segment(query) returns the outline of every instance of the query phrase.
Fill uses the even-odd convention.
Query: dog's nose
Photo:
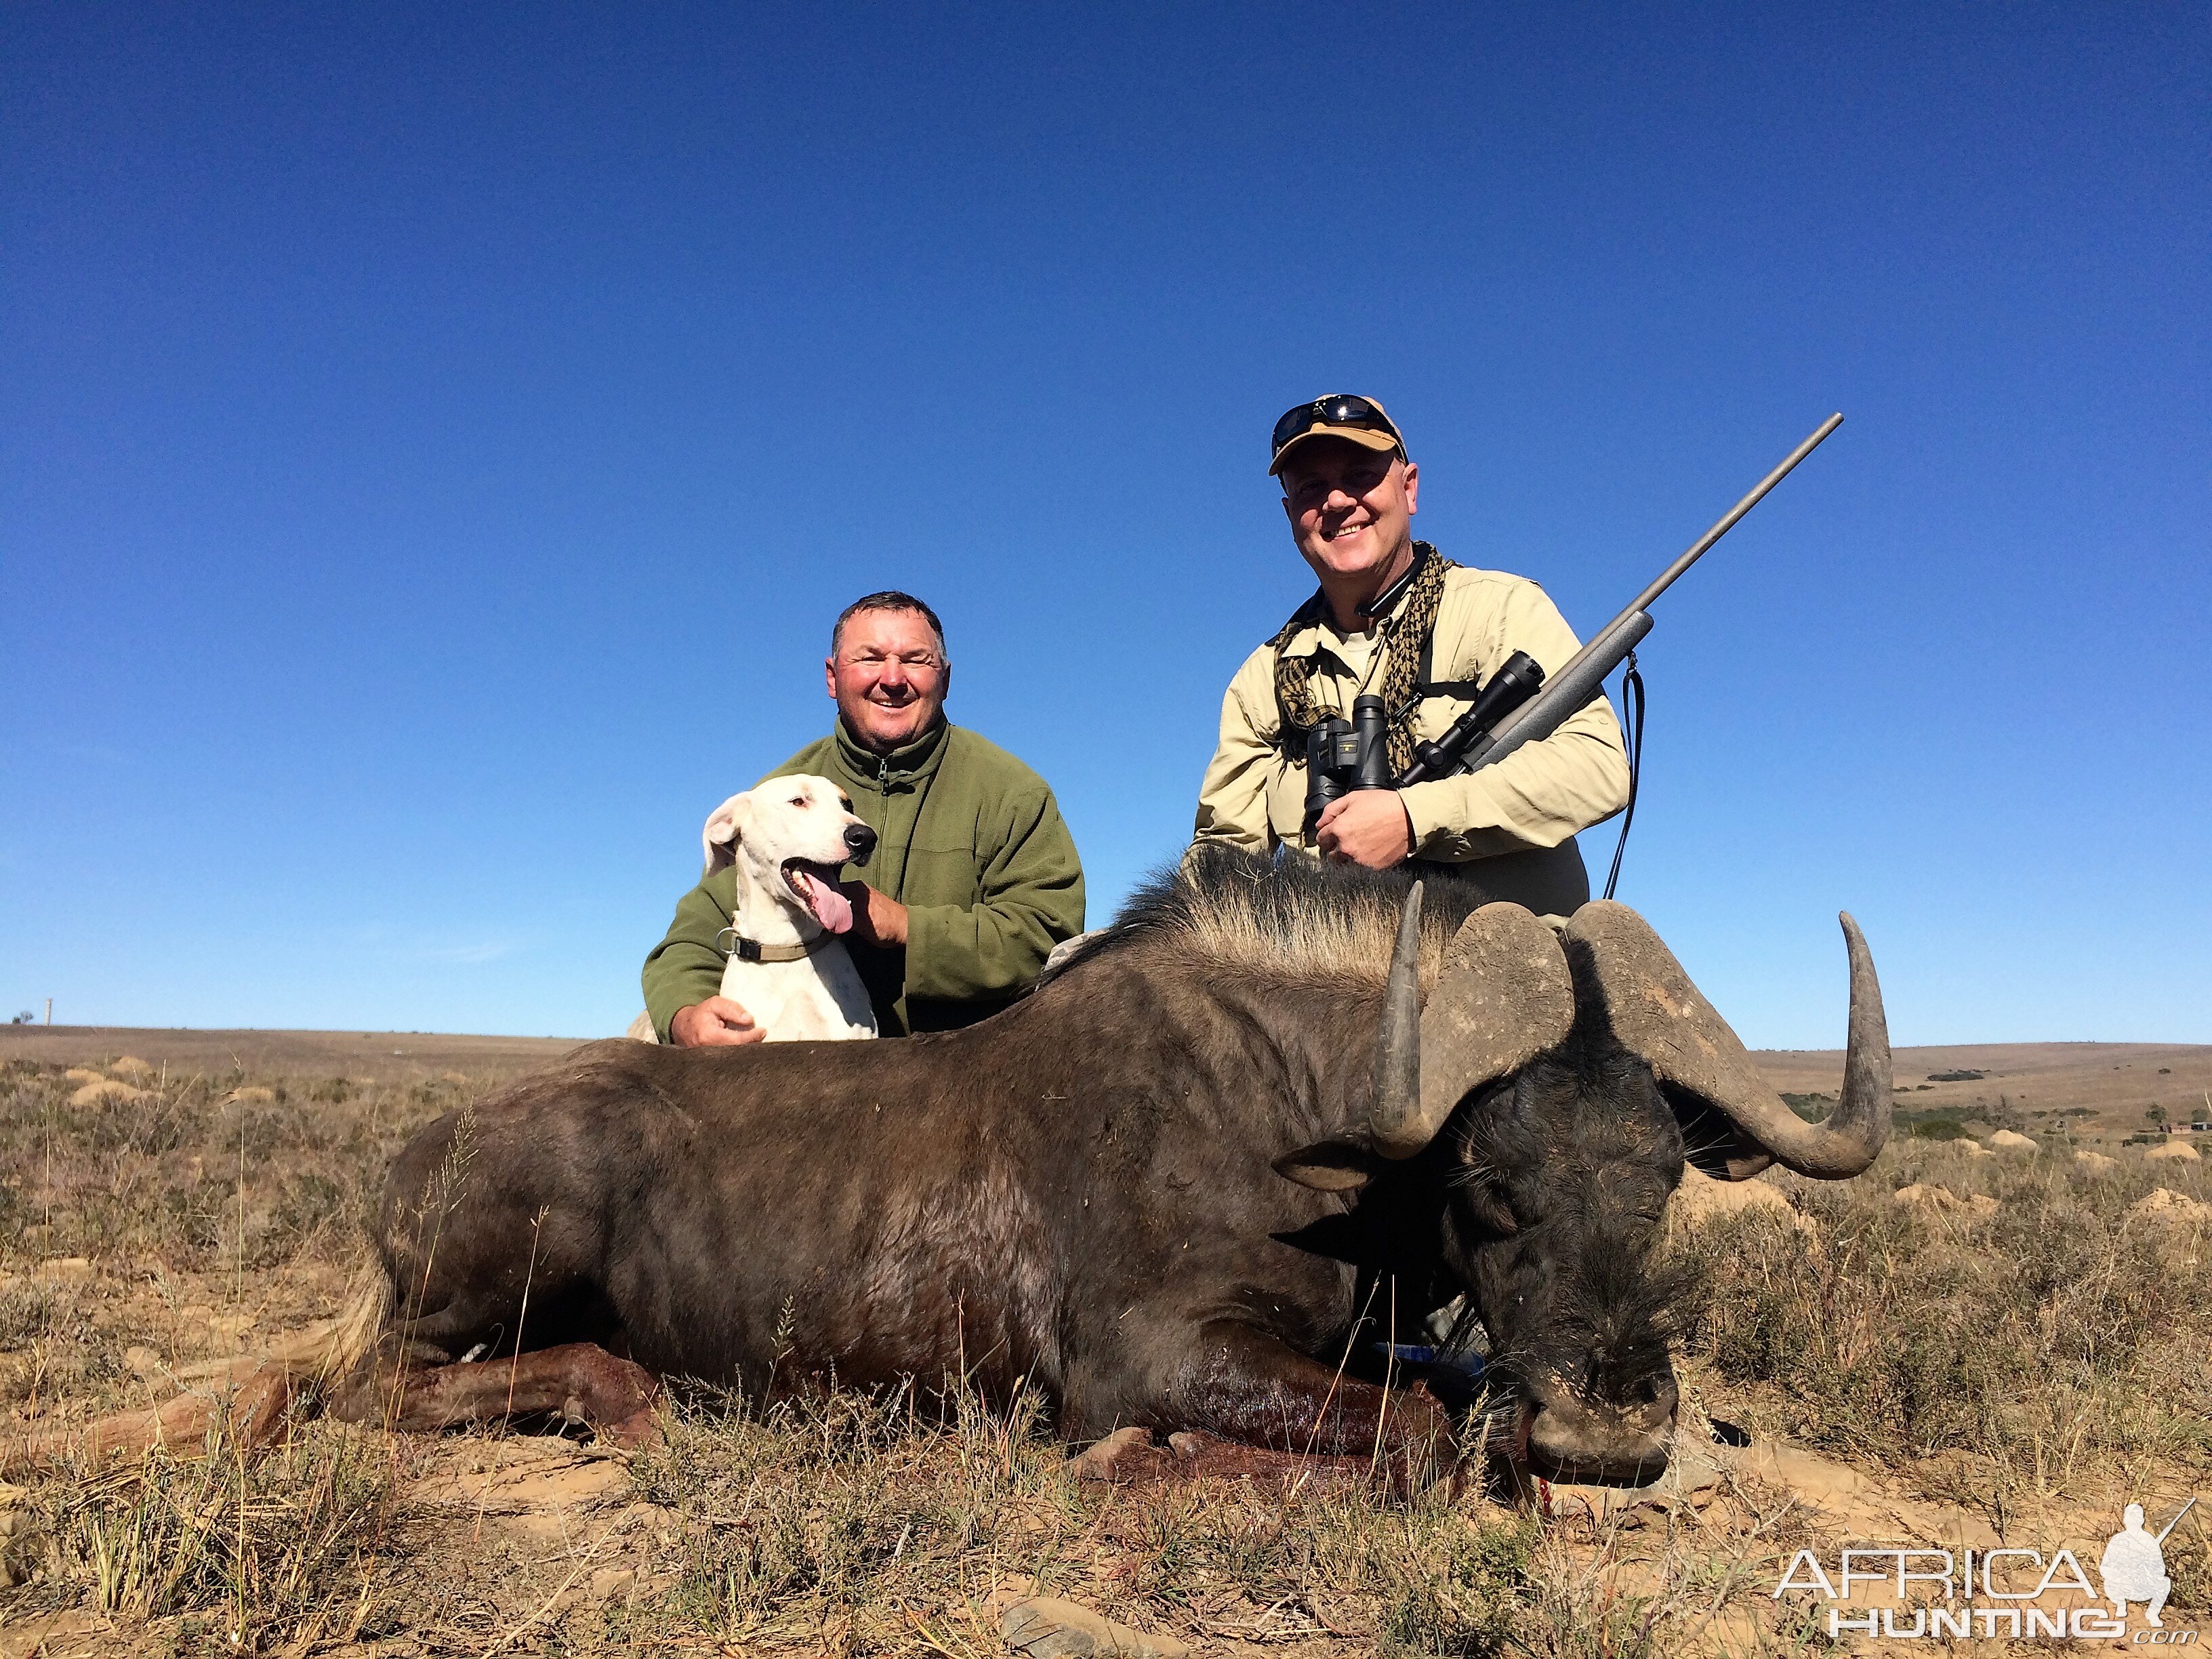
[[[847,827],[843,832],[843,840],[852,856],[852,861],[857,864],[865,864],[871,855],[878,840],[877,831],[864,823],[855,823]]]

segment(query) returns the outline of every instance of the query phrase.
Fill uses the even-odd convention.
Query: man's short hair
[[[941,653],[946,654],[945,629],[936,612],[922,599],[900,590],[885,590],[864,596],[848,605],[838,616],[833,627],[831,653],[834,658],[841,644],[842,629],[848,620],[860,613],[875,611],[904,611],[920,614],[928,622],[937,637]]]

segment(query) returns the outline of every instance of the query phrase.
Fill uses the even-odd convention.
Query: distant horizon
[[[176,1032],[215,1036],[232,1034],[317,1036],[354,1035],[360,1039],[409,1036],[477,1039],[498,1041],[586,1042],[623,1039],[622,1032],[592,1036],[528,1033],[362,1028],[356,1026],[306,1027],[234,1025],[225,1026],[12,1024],[0,1025],[0,1032],[51,1032],[56,1036]],[[2160,1039],[2047,1038],[2000,1042],[1919,1042],[1892,1045],[1892,1054],[1924,1051],[1978,1048],[2015,1049],[2044,1047],[2067,1047],[2159,1049],[2212,1049],[2212,1043]],[[1748,1047],[1753,1054],[1841,1055],[1844,1051],[1840,1043],[1835,1047]]]

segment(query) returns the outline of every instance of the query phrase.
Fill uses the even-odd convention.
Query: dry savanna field
[[[672,1392],[661,1443],[632,1455],[545,1432],[391,1436],[318,1418],[304,1394],[271,1446],[248,1455],[222,1433],[120,1460],[9,1464],[0,1492],[0,1659],[43,1653],[423,1655],[665,1650],[737,1654],[1725,1655],[1835,1650],[1817,1595],[1770,1593],[1801,1548],[1830,1565],[1846,1543],[2075,1551],[2090,1575],[2125,1502],[2142,1502],[2156,1528],[2212,1482],[2212,1201],[2202,1160],[2171,1152],[2160,1123],[2212,1117],[2212,1048],[2042,1045],[1899,1052],[1899,1133],[1869,1176],[1831,1185],[1778,1175],[1679,1202],[1671,1236],[1697,1285],[1679,1334],[1684,1446],[1660,1486],[1638,1493],[1472,1483],[1402,1500],[1363,1487],[1195,1483],[1120,1486],[1082,1480],[1030,1413],[923,1415],[908,1398],[817,1397],[762,1411],[707,1389]],[[0,1028],[0,1430],[9,1444],[193,1392],[216,1398],[239,1358],[280,1352],[337,1312],[386,1160],[417,1126],[565,1050],[551,1040]],[[2212,1501],[2167,1537],[2168,1628],[2212,1644]],[[1811,1115],[1837,1088],[1838,1055],[1761,1055],[1776,1085]],[[1972,1651],[2069,1651],[2127,1643],[1996,1637]],[[1863,1588],[1850,1611],[1902,1605]]]

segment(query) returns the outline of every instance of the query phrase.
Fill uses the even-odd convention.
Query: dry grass
[[[2156,1187],[2203,1198],[2203,1167],[2129,1159],[2097,1174],[2059,1155],[1976,1158],[1943,1142],[1905,1139],[1893,1147],[1868,1179],[1843,1184],[1783,1179],[1796,1206],[1820,1224],[1808,1242],[1783,1218],[1754,1212],[1697,1233],[1689,1246],[1705,1264],[1705,1297],[1692,1345],[1691,1372],[1727,1394],[1758,1429],[1903,1473],[1931,1493],[1964,1503],[1991,1486],[1990,1504],[2212,1474],[2212,1275],[2202,1224],[2170,1225],[2130,1217],[2129,1207]],[[1896,1188],[1917,1182],[1997,1200],[1989,1219],[1890,1202]]]
[[[179,1458],[160,1452],[113,1472],[46,1483],[31,1528],[16,1553],[32,1578],[24,1601],[88,1605],[132,1626],[191,1613],[225,1645],[253,1651],[281,1642],[296,1647],[325,1637],[349,1640],[374,1619],[391,1617],[375,1564],[395,1522],[387,1467],[356,1439],[307,1427],[273,1454],[249,1461],[220,1446],[204,1457]]]
[[[55,1608],[103,1620],[82,1651],[313,1654],[362,1643],[391,1654],[682,1650],[772,1654],[1000,1654],[994,1594],[1056,1594],[1209,1651],[1328,1656],[1802,1651],[1802,1620],[1767,1598],[1776,1563],[1820,1528],[1783,1494],[1748,1492],[1706,1511],[1590,1527],[1439,1490],[1398,1504],[1358,1492],[1224,1486],[1115,1490],[1076,1483],[1031,1413],[925,1415],[908,1401],[832,1395],[768,1409],[697,1389],[673,1402],[667,1447],[623,1466],[553,1442],[486,1434],[405,1440],[307,1422],[264,1458],[156,1456],[99,1475],[59,1472],[0,1498],[0,1635]],[[1960,1504],[2007,1527],[2201,1486],[2212,1471],[2212,1312],[2201,1227],[2132,1220],[2128,1206],[2156,1185],[2205,1198],[2203,1169],[2125,1159],[2097,1176],[2054,1156],[1978,1160],[1942,1141],[1903,1139],[1860,1183],[1781,1182],[1813,1229],[1754,1212],[1686,1236],[1704,1287],[1682,1371],[1686,1394],[1716,1415],[1841,1456],[1905,1497]],[[50,1060],[0,1069],[0,1398],[14,1428],[147,1404],[171,1372],[246,1350],[334,1310],[386,1161],[416,1126],[500,1080],[488,1071],[389,1081],[268,1073],[139,1076],[143,1097],[71,1101],[88,1082]],[[2212,1596],[2205,1532],[2192,1519],[2167,1545],[2180,1609]],[[1893,1206],[1890,1193],[1916,1181],[2000,1200],[1988,1222]]]
[[[1081,1486],[1066,1476],[1063,1452],[1021,1411],[1006,1418],[963,1402],[948,1419],[912,1413],[905,1402],[835,1395],[755,1413],[732,1401],[702,1399],[680,1413],[668,1449],[636,1469],[643,1492],[673,1515],[672,1581],[659,1601],[615,1621],[627,1632],[704,1631],[728,1640],[800,1648],[833,1623],[862,1651],[892,1650],[924,1635],[962,1650],[994,1651],[984,1602],[1001,1585],[1075,1599],[1122,1621],[1201,1642],[1240,1637],[1284,1644],[1344,1631],[1397,1652],[1492,1652],[1517,1623],[1536,1535],[1530,1523],[1501,1510],[1455,1504],[1441,1492],[1411,1504],[1380,1510],[1364,1493],[1236,1490],[1117,1492]]]

